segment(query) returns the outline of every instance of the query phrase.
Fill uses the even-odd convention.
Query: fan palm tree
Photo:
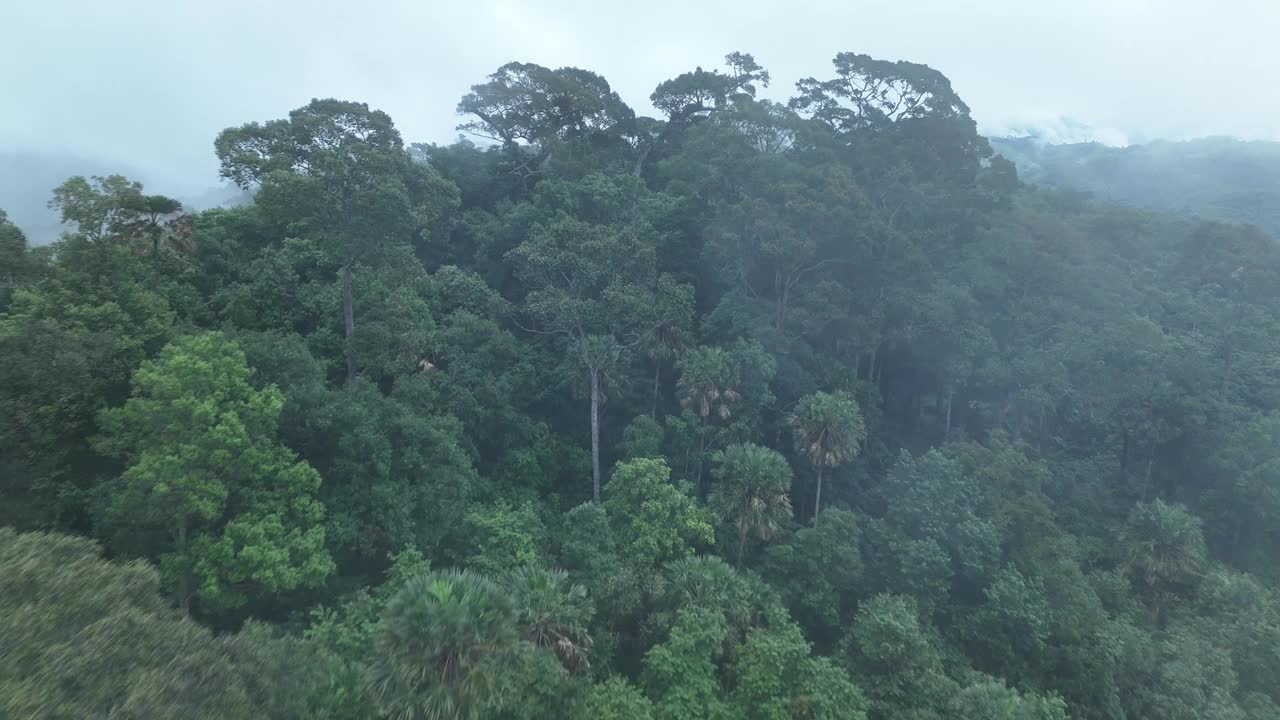
[[[587,629],[594,610],[583,586],[569,583],[568,575],[564,570],[525,566],[516,570],[510,576],[508,585],[515,612],[515,619],[523,639],[535,648],[550,650],[556,654],[564,668],[569,671],[589,670],[588,655],[593,643]]]
[[[866,428],[860,409],[855,399],[843,392],[818,392],[802,397],[789,421],[792,427],[796,450],[807,459],[817,472],[813,522],[816,528],[821,507],[821,495],[824,469],[840,466],[856,458],[866,437]]]
[[[747,538],[752,534],[766,541],[792,518],[792,508],[788,491],[792,483],[792,472],[784,457],[772,449],[753,444],[734,444],[712,456],[716,465],[712,475],[719,481],[709,497],[709,506],[737,532],[736,565],[741,566]]]
[[[702,419],[715,418],[726,421],[732,414],[732,406],[739,399],[733,361],[728,352],[718,347],[699,347],[688,351],[679,363],[680,376],[677,386],[682,406],[691,410]]]
[[[465,570],[448,570],[424,574],[408,580],[403,588],[390,598],[383,615],[376,660],[371,670],[372,692],[387,716],[405,720],[436,720],[490,717],[509,703],[515,691],[511,681],[522,651],[528,646],[520,640],[514,608],[506,590],[481,575]]]
[[[728,421],[732,416],[740,396],[737,389],[739,378],[733,359],[725,349],[717,347],[699,347],[689,350],[678,362],[680,376],[676,386],[681,406],[693,412],[700,424],[697,429],[698,445],[694,477],[696,486],[702,491],[703,464],[709,445],[715,440],[709,436],[716,433],[711,421]]]
[[[1149,503],[1140,503],[1134,508],[1121,534],[1121,547],[1125,557],[1127,568],[1139,586],[1147,590],[1151,597],[1150,613],[1158,620],[1164,599],[1179,587],[1192,583],[1200,577],[1207,560],[1207,551],[1201,528],[1201,521],[1179,504],[1166,504],[1158,499]]]

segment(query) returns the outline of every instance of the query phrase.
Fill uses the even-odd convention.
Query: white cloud
[[[456,101],[469,87],[508,59],[585,67],[604,74],[629,103],[643,109],[655,84],[696,65],[713,66],[731,49],[752,52],[775,75],[770,97],[786,98],[798,77],[827,75],[830,57],[842,49],[927,63],[947,73],[983,128],[992,131],[1065,117],[1080,118],[1110,139],[1220,135],[1280,139],[1280,95],[1273,87],[1280,49],[1271,36],[1280,24],[1280,4],[1272,0],[991,0],[971,4],[944,0],[676,1],[622,2],[481,0],[452,4],[406,0],[273,0],[120,0],[108,4],[68,0],[8,0],[0,14],[0,77],[7,108],[0,116],[0,148],[60,148],[145,168],[172,183],[208,184],[214,177],[212,138],[224,126],[279,117],[317,95],[362,100],[390,112],[409,140],[449,141],[454,135]]]

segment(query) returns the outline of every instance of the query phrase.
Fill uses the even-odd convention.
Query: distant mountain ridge
[[[1280,239],[1280,142],[1246,141],[1229,138],[1208,138],[1185,141],[1161,141],[1117,147],[1096,143],[1052,144],[1030,137],[990,137],[993,149],[1014,162],[1023,181],[1041,186],[1086,192],[1101,201],[1223,221],[1255,225]]]

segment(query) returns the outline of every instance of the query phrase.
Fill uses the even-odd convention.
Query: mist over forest
[[[1280,720],[1280,144],[1220,138],[1111,145],[986,136],[942,67],[851,52],[785,80],[745,51],[717,63],[653,79],[647,108],[634,107],[591,68],[510,62],[481,78],[457,101],[458,140],[415,143],[386,112],[357,98],[316,98],[281,116],[246,116],[210,139],[221,182],[177,187],[75,153],[10,152],[0,162],[0,717],[683,720]]]

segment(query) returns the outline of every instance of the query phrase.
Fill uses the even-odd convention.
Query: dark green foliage
[[[1021,183],[1012,163],[992,153],[946,76],[931,67],[841,52],[828,79],[803,79],[789,104],[756,99],[771,76],[750,54],[733,52],[722,69],[694,69],[658,84],[650,99],[659,117],[636,117],[600,75],[510,62],[461,99],[462,128],[498,144],[408,145],[387,115],[358,102],[314,100],[283,119],[226,129],[214,142],[224,176],[246,189],[245,205],[195,214],[119,175],[67,179],[52,196],[69,232],[38,251],[0,213],[0,524],[42,532],[0,531],[0,716],[31,717],[753,719],[1276,720],[1280,703],[1280,246],[1259,229],[1107,206]],[[1134,204],[1177,203],[1203,215],[1264,223],[1274,216],[1261,149],[1208,143],[1223,160],[1194,187],[1173,187],[1193,146],[1042,151],[1035,169],[1019,149],[1024,179],[1082,187],[1113,176]],[[107,542],[113,562],[71,532]]]

